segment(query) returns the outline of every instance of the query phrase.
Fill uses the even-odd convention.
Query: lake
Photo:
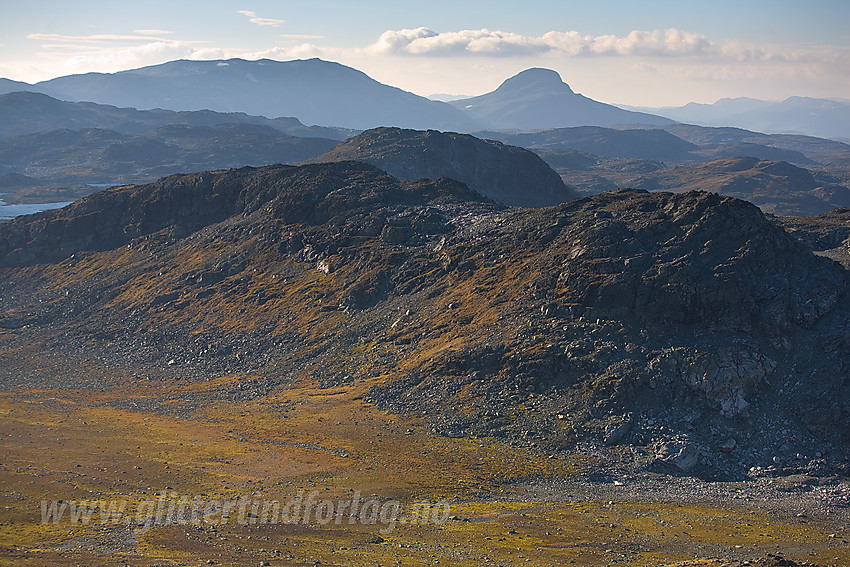
[[[8,220],[17,216],[36,213],[46,210],[60,208],[70,204],[70,202],[57,202],[49,203],[27,204],[8,205],[0,199],[0,220]]]

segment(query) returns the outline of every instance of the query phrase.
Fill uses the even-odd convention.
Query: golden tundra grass
[[[719,557],[752,557],[779,551],[789,558],[833,565],[850,565],[850,548],[829,534],[836,528],[805,518],[781,518],[753,509],[646,502],[609,502],[564,498],[554,502],[524,501],[517,482],[534,476],[564,478],[580,473],[587,462],[581,458],[542,458],[492,439],[451,439],[429,435],[420,420],[381,412],[360,399],[368,382],[329,389],[297,388],[250,402],[209,404],[189,419],[107,406],[120,399],[162,396],[165,385],[115,387],[107,391],[41,390],[0,396],[0,565],[147,565],[256,564],[266,560],[272,565],[420,565],[424,564],[595,565],[663,565]],[[379,534],[380,526],[354,524],[247,526],[228,524],[213,531],[187,526],[162,526],[134,536],[133,529],[120,525],[40,524],[41,499],[92,500],[126,499],[129,509],[165,490],[184,495],[204,494],[223,500],[245,495],[268,499],[287,498],[298,490],[319,490],[323,498],[344,498],[353,489],[403,502],[446,499],[452,503],[452,519],[442,525],[398,526],[389,533]],[[246,377],[230,376],[200,384],[187,384],[176,388],[201,395]],[[347,451],[346,457],[316,447]]]

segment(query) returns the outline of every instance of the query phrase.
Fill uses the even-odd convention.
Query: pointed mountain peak
[[[566,92],[574,94],[568,84],[564,83],[560,75],[555,70],[540,68],[530,68],[504,81],[497,90],[496,92],[505,92],[521,90],[527,90],[557,92]]]

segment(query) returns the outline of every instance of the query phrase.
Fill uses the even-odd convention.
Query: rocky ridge
[[[54,379],[57,364],[68,388],[108,384],[109,373],[92,367],[129,368],[137,375],[157,379],[203,380],[233,372],[245,375],[239,389],[221,395],[248,399],[307,380],[327,387],[379,377],[368,401],[395,412],[423,414],[432,432],[450,436],[494,436],[547,453],[579,450],[600,459],[600,474],[617,468],[727,478],[769,475],[827,476],[846,471],[850,440],[840,424],[850,418],[850,326],[846,271],[837,263],[814,254],[750,203],[701,191],[676,194],[623,190],[537,210],[504,208],[452,180],[401,181],[367,164],[342,163],[240,169],[170,177],[149,185],[114,189],[93,195],[65,208],[0,224],[0,292],[5,299],[0,319],[4,349],[3,387]],[[187,408],[211,402],[200,397],[182,401]],[[33,344],[40,345],[41,356],[26,355]]]
[[[544,161],[531,151],[498,142],[450,132],[405,130],[397,128],[375,128],[342,142],[323,155],[309,159],[306,163],[346,161],[362,161],[373,165],[399,178],[415,180],[425,178],[434,179],[446,177],[462,181],[474,190],[502,204],[535,207],[554,205],[569,201],[577,196]]]

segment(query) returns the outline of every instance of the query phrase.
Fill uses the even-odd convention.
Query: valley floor
[[[787,565],[769,553],[801,564],[850,565],[848,480],[796,477],[764,478],[738,483],[711,483],[691,478],[610,473],[591,455],[545,456],[489,439],[450,439],[425,432],[422,420],[382,412],[361,399],[369,383],[354,383],[333,388],[297,387],[250,401],[214,402],[192,411],[149,411],[149,401],[163,398],[166,386],[154,381],[143,385],[116,372],[114,387],[88,390],[46,389],[17,390],[0,394],[0,565],[607,565]],[[296,523],[263,523],[265,502],[291,503],[301,494],[323,510]],[[211,504],[206,523],[172,513],[181,501],[231,503],[233,510],[225,521]],[[227,389],[232,378],[169,387],[169,397],[201,398]],[[85,504],[91,517],[70,521],[72,503],[78,515]],[[358,499],[362,514],[351,519],[351,501]],[[349,504],[338,514],[328,512],[339,503]],[[150,520],[160,507],[160,521]]]

